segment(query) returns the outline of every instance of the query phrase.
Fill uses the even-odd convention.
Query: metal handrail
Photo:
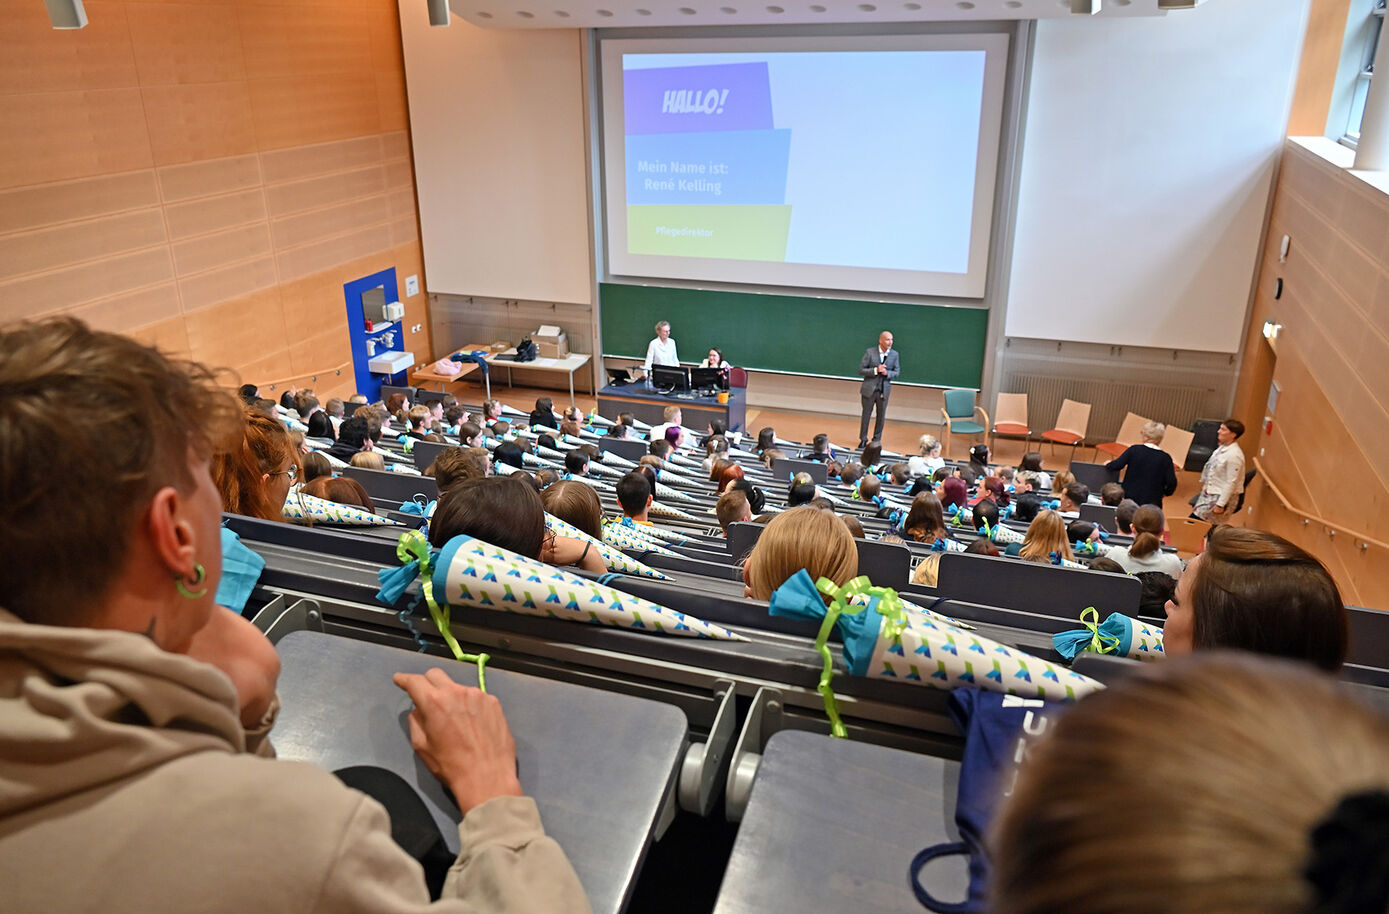
[[[1364,534],[1305,511],[1291,504],[1274,482],[1267,470],[1258,458],[1254,458],[1253,463],[1260,477],[1281,503],[1284,508],[1304,519],[1304,524],[1314,522],[1328,528],[1334,537],[1335,530],[1348,535],[1363,545],[1371,545],[1389,552],[1389,544],[1381,542]]]

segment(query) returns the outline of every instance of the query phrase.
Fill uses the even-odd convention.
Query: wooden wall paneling
[[[167,203],[258,188],[262,184],[259,156],[252,154],[206,161],[160,167],[157,171],[162,198]]]
[[[179,317],[126,331],[132,337],[169,355],[181,358],[191,358],[184,318]]]
[[[411,154],[409,135],[406,131],[381,134],[382,151],[384,159],[401,158],[409,158]]]
[[[163,244],[166,238],[162,213],[157,209],[145,209],[28,232],[0,236],[0,280],[104,258],[112,255]]]
[[[131,290],[172,279],[172,264],[167,247],[157,247],[23,278],[0,284],[0,321],[37,317]]]
[[[53,30],[42,4],[27,0],[5,0],[0,6],[0,78],[0,93],[30,93],[137,86],[138,78],[127,25],[126,4],[93,0],[84,4],[89,16],[89,26],[80,30]]]
[[[179,287],[185,313],[189,315],[201,309],[225,303],[232,299],[276,286],[277,278],[274,259],[268,255],[251,261],[179,279]]]
[[[276,260],[282,279],[295,279],[338,266],[391,248],[388,226],[379,225],[366,227],[338,237],[306,245],[278,254]],[[363,271],[362,275],[373,271]]]
[[[327,328],[341,324],[345,329],[346,313],[342,286],[355,276],[344,278],[336,272],[317,273],[300,279],[285,281],[279,286],[286,340],[300,339],[322,332]]]
[[[284,249],[316,242],[353,231],[364,225],[390,222],[392,215],[389,198],[382,193],[320,209],[300,213],[276,220],[272,224],[271,229],[277,249]]]
[[[0,122],[6,126],[7,135],[0,147],[0,189],[151,167],[153,160],[138,88],[121,88],[24,94],[0,95]]]
[[[346,328],[340,325],[302,339],[289,341],[289,348],[291,371],[297,375],[318,372],[325,372],[335,366],[351,361],[352,355]]]
[[[252,119],[250,96],[243,81],[190,85],[153,86],[142,89],[151,148],[156,165],[167,165],[251,153],[257,149],[257,139]]]
[[[46,226],[134,209],[158,206],[159,196],[153,169],[133,172],[18,188],[0,192],[0,233],[36,229]]]
[[[247,225],[175,243],[172,247],[176,271],[181,277],[250,260],[263,259],[271,253],[271,244],[269,226],[262,222]]]
[[[379,164],[383,159],[382,136],[373,135],[309,146],[267,151],[261,154],[263,176],[267,184],[307,179],[337,172],[354,170]]]
[[[335,74],[329,80],[320,75],[291,76],[272,79],[253,79],[249,81],[256,136],[262,149],[289,147],[380,132],[374,75],[368,70]]]
[[[1351,0],[1313,0],[1309,14],[1287,134],[1294,136],[1322,136],[1327,128],[1327,121]]]
[[[385,173],[380,165],[373,165],[362,168],[314,178],[273,185],[266,188],[267,201],[273,219],[299,212],[330,206],[347,201],[382,193],[386,190]]]
[[[248,190],[212,197],[201,198],[164,207],[164,214],[170,239],[178,240],[215,232],[254,222],[266,222],[267,212],[263,189],[257,187]]]
[[[148,86],[244,81],[246,74],[234,5],[206,3],[195,6],[181,6],[162,3],[125,3],[131,43],[141,85]]]
[[[408,101],[403,73],[396,73],[377,70],[374,75],[380,128],[384,131],[395,131],[409,128]]]
[[[322,9],[306,8],[298,4],[277,7],[243,2],[237,7],[238,28],[248,71],[258,76],[272,78],[307,75],[339,74],[372,69],[373,57],[368,14],[361,9],[340,4],[331,15],[325,15]]]
[[[271,287],[251,294],[228,300],[185,315],[190,349],[194,357],[214,367],[237,367],[266,352],[288,348],[284,339],[278,291]]]
[[[181,308],[176,284],[171,281],[155,286],[147,287],[70,309],[67,313],[85,321],[96,329],[118,332],[126,332],[177,318],[181,320]]]

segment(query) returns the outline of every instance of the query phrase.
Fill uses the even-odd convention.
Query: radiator
[[[1086,439],[1091,442],[1114,441],[1126,415],[1129,411],[1182,429],[1190,429],[1201,411],[1211,391],[1205,387],[1119,382],[1085,378],[1072,378],[1026,373],[1013,373],[1007,376],[1005,391],[1027,393],[1030,423],[1035,433],[1052,428],[1064,398],[1092,404]]]

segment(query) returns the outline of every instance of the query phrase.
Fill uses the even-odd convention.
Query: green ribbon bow
[[[1101,634],[1098,629],[1099,623],[1099,613],[1093,606],[1088,608],[1080,614],[1080,620],[1083,626],[1090,631],[1092,637],[1090,642],[1083,650],[1101,654],[1111,653],[1117,651],[1120,641],[1117,637]]]
[[[422,531],[415,530],[402,534],[396,550],[397,557],[403,564],[417,560],[419,567],[422,593],[436,627],[458,662],[477,664],[479,689],[485,692],[485,664],[491,659],[488,653],[469,654],[464,652],[450,631],[450,610],[447,604],[441,607],[434,598],[432,582],[431,552],[429,541]]]
[[[831,736],[838,738],[848,738],[847,729],[840,718],[832,685],[833,659],[827,644],[828,637],[841,615],[857,615],[869,607],[872,596],[879,599],[874,609],[884,618],[878,638],[896,639],[907,624],[905,609],[897,593],[893,589],[873,586],[867,576],[857,576],[841,586],[826,577],[820,577],[816,582],[816,588],[831,600],[815,642],[815,648],[822,658],[822,670],[817,690],[823,697],[826,713],[831,725]]]

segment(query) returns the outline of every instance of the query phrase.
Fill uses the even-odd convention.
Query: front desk
[[[682,424],[689,428],[702,430],[713,419],[724,422],[727,431],[746,432],[746,388],[729,389],[728,404],[722,404],[713,396],[685,396],[665,395],[651,388],[646,381],[637,381],[622,386],[608,385],[597,392],[597,408],[601,416],[614,421],[620,412],[631,412],[636,419],[651,425],[663,424],[665,408],[674,405],[682,409]]]

